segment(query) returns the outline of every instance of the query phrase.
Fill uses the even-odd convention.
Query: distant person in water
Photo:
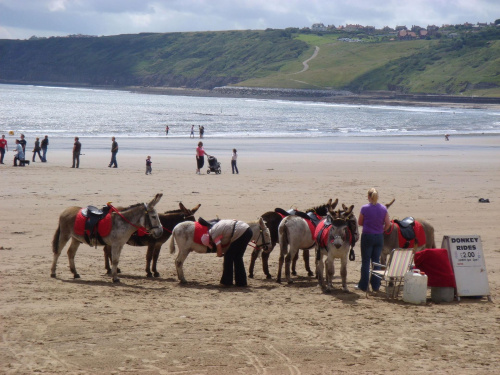
[[[190,134],[190,138],[194,138],[194,125],[192,125]]]
[[[71,168],[79,168],[79,158],[81,150],[81,144],[78,137],[75,137],[75,140],[73,150],[73,164]]]
[[[166,136],[168,136],[169,132],[169,127],[167,124],[165,131],[166,132]]]
[[[152,165],[151,156],[147,156],[146,163],[146,173],[145,173],[146,175],[151,174],[152,174]]]

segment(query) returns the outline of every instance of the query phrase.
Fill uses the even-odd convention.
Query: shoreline
[[[330,155],[361,152],[361,153],[402,154],[406,153],[408,149],[432,151],[461,152],[475,152],[492,148],[497,148],[500,143],[500,134],[485,135],[452,135],[449,141],[445,141],[443,136],[422,136],[402,135],[387,137],[337,137],[297,138],[289,137],[275,138],[271,137],[255,138],[207,137],[203,138],[175,137],[125,137],[115,135],[120,147],[119,155],[126,152],[134,154],[145,152],[175,156],[193,153],[197,143],[201,140],[208,151],[219,152],[236,148],[240,151],[253,156],[301,153]],[[110,136],[95,137],[89,136],[79,136],[82,147],[82,153],[108,152],[111,144]],[[63,137],[50,136],[48,152],[71,152],[74,143],[73,136]],[[13,145],[16,137],[7,135],[8,145]],[[29,145],[33,137],[28,136],[28,150],[30,150]],[[32,156],[32,151],[28,151],[26,156]]]
[[[123,86],[118,87],[67,83],[50,82],[24,82],[0,80],[0,84],[24,85],[52,87],[63,87],[126,91],[134,93],[145,94],[180,96],[216,97],[225,98],[249,98],[267,100],[304,101],[359,105],[417,106],[428,107],[444,107],[474,109],[500,109],[500,98],[492,97],[469,97],[432,94],[399,94],[387,91],[375,92],[366,92],[348,95],[338,94],[341,90],[330,90],[335,95],[329,96],[288,95],[287,92],[293,91],[298,93],[308,91],[303,89],[256,88],[224,87],[211,90],[191,88]],[[246,93],[239,89],[248,89]],[[283,89],[283,93],[278,92]]]

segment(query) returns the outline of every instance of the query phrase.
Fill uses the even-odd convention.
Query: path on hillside
[[[303,69],[300,71],[292,74],[299,74],[304,72],[308,70],[309,68],[308,62],[314,59],[318,55],[320,48],[317,46],[315,46],[315,50],[312,56],[308,59],[303,62]]]

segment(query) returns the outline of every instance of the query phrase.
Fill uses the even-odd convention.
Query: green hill
[[[298,58],[308,47],[305,42],[291,38],[291,34],[280,31],[228,31],[222,32],[151,34],[123,35],[104,37],[52,38],[22,41],[0,40],[0,79],[5,81],[42,82],[69,84],[122,86],[136,86],[210,88],[239,82],[246,79],[265,76],[280,69],[284,63]]]
[[[359,92],[370,90],[387,90],[405,93],[457,94],[500,97],[500,31],[493,27],[479,32],[465,32],[452,39],[442,36],[436,39],[399,41],[377,36],[362,37],[362,42],[353,43],[338,41],[340,37],[356,37],[337,33],[311,34],[292,30],[240,31],[124,35],[103,37],[54,38],[30,40],[0,40],[0,82],[15,82],[80,85],[171,87],[201,88],[208,89],[226,85],[302,89],[341,89]],[[313,56],[316,46],[320,48],[316,56],[308,62],[308,69],[304,71],[303,62]]]

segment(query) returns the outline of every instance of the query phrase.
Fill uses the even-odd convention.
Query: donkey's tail
[[[279,228],[279,236],[280,252],[282,255],[286,255],[288,247],[289,242],[288,239],[288,228],[286,227],[286,223],[283,224],[285,225],[280,225]]]
[[[173,254],[175,253],[175,235],[172,235],[171,238],[169,246],[170,253]]]
[[[52,249],[54,254],[58,254],[59,252],[59,240],[61,231],[59,225],[54,235],[52,242]]]

